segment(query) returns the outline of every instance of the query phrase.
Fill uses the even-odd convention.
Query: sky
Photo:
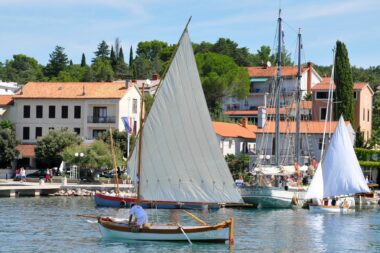
[[[88,63],[93,57],[98,44],[103,40],[112,45],[116,38],[120,38],[126,61],[128,61],[130,45],[135,49],[139,41],[160,40],[172,44],[177,42],[188,19],[192,16],[189,31],[192,42],[198,43],[204,41],[215,43],[220,37],[229,38],[238,43],[239,47],[247,47],[251,53],[255,53],[262,45],[267,45],[274,49],[278,12],[281,6],[284,24],[285,46],[292,55],[292,59],[296,60],[295,54],[298,28],[301,28],[303,44],[302,62],[310,61],[319,65],[332,65],[332,50],[337,40],[344,41],[348,50],[351,65],[365,68],[380,65],[380,0],[374,0],[224,0],[56,0],[0,0],[0,61],[4,62],[15,54],[22,53],[34,58],[44,65],[48,62],[50,54],[57,44],[64,47],[67,55],[75,63],[80,63],[81,55],[85,53]]]

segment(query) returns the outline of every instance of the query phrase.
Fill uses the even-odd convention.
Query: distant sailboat
[[[344,121],[343,117],[341,116],[337,127],[328,148],[321,166],[319,166],[304,199],[315,199],[320,200],[324,198],[334,198],[342,196],[352,196],[357,193],[365,193],[370,192],[364,177],[363,173],[356,156],[351,139]],[[332,206],[321,203],[317,205],[310,205],[309,210],[317,212],[346,212],[349,207],[348,203],[346,204]]]
[[[211,121],[198,72],[191,43],[186,29],[180,40],[172,62],[157,91],[150,111],[143,123],[127,166],[133,175],[132,180],[137,183],[137,198],[122,199],[128,205],[133,202],[140,201],[144,207],[165,208],[199,208],[205,205],[212,206],[217,206],[221,203],[243,203],[242,199],[236,188],[229,170],[217,143]]]
[[[239,189],[242,196],[245,202],[252,204],[260,208],[288,208],[302,206],[303,202],[303,197],[305,193],[303,187],[290,187],[287,185],[260,185],[261,180],[257,180],[257,185],[249,186],[245,186]],[[283,40],[281,11],[280,9],[278,20],[278,40],[277,63],[277,75],[273,97],[275,101],[276,117],[275,154],[275,164],[267,165],[259,165],[250,172],[259,178],[264,178],[268,176],[274,177],[276,181],[280,181],[280,178],[288,177],[295,172],[295,165],[287,166],[282,166],[280,163],[280,144],[283,144],[280,140],[280,93],[283,83],[281,75],[281,60],[282,44]],[[296,96],[297,113],[296,114],[296,126],[295,155],[294,159],[296,163],[299,163],[300,157],[300,102],[301,96],[300,92],[301,70],[301,34],[299,31],[298,36],[298,82]],[[293,173],[288,172],[290,167],[293,169]],[[265,154],[261,156],[265,159]]]

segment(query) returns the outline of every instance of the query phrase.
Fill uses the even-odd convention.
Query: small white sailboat
[[[173,59],[166,74],[157,91],[149,114],[142,125],[138,138],[128,163],[129,168],[136,177],[132,180],[138,183],[136,201],[141,204],[170,205],[181,203],[185,205],[196,205],[220,203],[243,203],[242,199],[236,188],[229,170],[223,156],[218,147],[199,76],[191,43],[186,27],[180,39]],[[120,221],[107,217],[98,217],[98,224],[103,237],[130,240],[151,240],[164,241],[169,240],[178,241],[195,240],[200,241],[219,242],[228,240],[233,241],[233,218],[214,225],[208,225],[203,222],[198,226],[164,225],[150,224],[137,230],[128,226],[128,222]]]
[[[341,116],[322,163],[318,168],[305,197],[307,199],[319,200],[309,205],[310,211],[317,212],[338,212],[343,213],[347,212],[352,202],[350,203],[351,196],[358,193],[366,193],[370,191],[367,185],[362,171],[353,148],[353,145],[346,126],[342,116]],[[321,199],[328,198],[339,198],[343,201],[334,205],[329,205]]]

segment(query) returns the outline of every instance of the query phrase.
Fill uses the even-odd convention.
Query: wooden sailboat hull
[[[167,209],[208,209],[216,209],[220,208],[220,205],[216,203],[188,203],[170,202],[157,201],[153,202],[140,202],[140,204],[144,208]],[[129,208],[131,204],[137,202],[137,198],[127,198],[112,196],[101,194],[95,194],[95,202],[97,206],[109,207],[120,208]]]
[[[138,231],[132,231],[127,223],[115,222],[108,218],[99,218],[98,221],[100,231],[104,239],[128,240],[147,241],[187,241],[187,238],[181,230],[179,226],[173,225],[153,225],[143,228]],[[182,228],[191,241],[220,242],[224,242],[229,239],[229,233],[231,225],[231,221],[230,220],[211,226],[183,226]]]
[[[353,211],[352,209],[349,209],[349,207],[335,206],[327,206],[317,205],[319,206],[313,205],[309,205],[309,210],[314,213],[347,213]]]
[[[301,191],[291,190],[285,190],[284,188],[276,187],[247,187],[239,189],[239,190],[245,203],[252,204],[260,208],[292,208],[298,206],[302,207],[305,192]]]

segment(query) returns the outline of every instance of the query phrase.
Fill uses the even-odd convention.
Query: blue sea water
[[[236,221],[235,230],[235,247],[230,247],[226,244],[218,244],[196,243],[191,246],[187,243],[157,242],[138,242],[134,243],[118,241],[108,241],[102,239],[96,224],[89,223],[90,219],[77,217],[81,213],[99,215],[110,215],[122,218],[129,215],[129,209],[95,208],[93,199],[84,197],[35,197],[31,198],[0,198],[0,252],[137,252],[285,252],[380,252],[380,209],[361,210],[348,214],[314,214],[305,209],[295,210],[222,209],[215,211],[195,211],[192,212],[210,224],[219,222],[233,215]],[[167,223],[174,219],[179,218],[181,224],[197,224],[185,212],[178,210],[147,210],[151,223]]]

